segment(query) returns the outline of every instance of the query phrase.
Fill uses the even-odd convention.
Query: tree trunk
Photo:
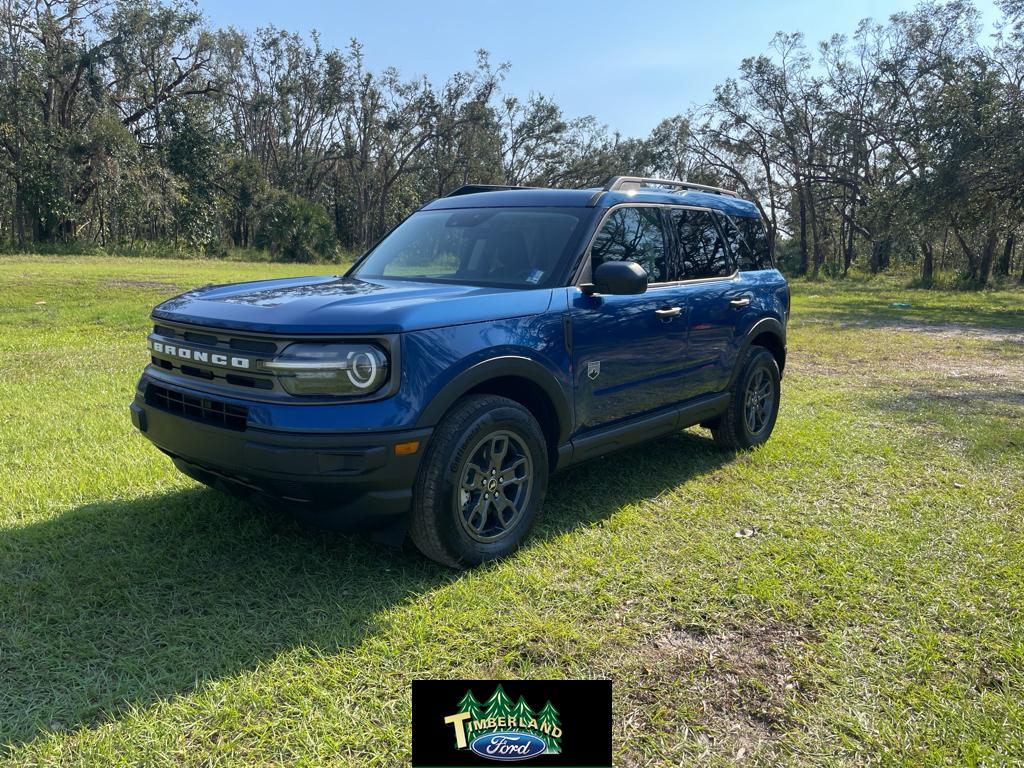
[[[98,211],[98,217],[99,227],[98,236],[100,241],[100,245],[105,248],[107,243],[105,228],[105,222],[104,211],[102,205],[102,200],[101,198],[100,203],[97,207]]]
[[[807,214],[805,198],[802,186],[798,185],[799,214],[800,242],[800,260],[798,268],[798,273],[804,276],[807,272],[809,267],[809,261],[807,237]]]
[[[854,233],[852,225],[846,233],[846,241],[844,251],[844,262],[843,275],[846,275],[851,267],[854,256]]]
[[[16,225],[16,234],[19,250],[24,250],[26,246],[25,215],[23,198],[22,197],[20,180],[15,180],[15,209],[14,214]]]
[[[1011,232],[1007,237],[997,270],[997,274],[1004,277],[1009,276],[1010,272],[1013,253],[1015,246],[1015,234]]]
[[[854,230],[853,221],[847,222],[844,243],[843,275],[846,276],[852,264],[854,256]]]
[[[820,268],[824,258],[821,247],[821,236],[819,230],[819,224],[817,219],[815,202],[813,198],[813,193],[809,186],[805,186],[805,193],[807,197],[807,206],[812,236],[812,273],[814,277],[818,276]]]
[[[872,242],[870,265],[871,274],[875,274],[885,269],[889,263],[889,253],[891,246],[890,240],[886,238]]]
[[[972,282],[976,282],[978,277],[978,259],[972,250],[967,244],[962,234],[958,229],[954,229],[954,234],[967,260],[968,265],[967,278]]]
[[[923,256],[922,269],[922,284],[926,287],[931,287],[933,283],[934,273],[934,262],[933,247],[932,243],[922,239],[921,246]]]
[[[995,252],[998,240],[998,235],[997,230],[993,229],[988,232],[982,252],[979,266],[977,283],[979,287],[984,287],[988,282],[991,274]]]

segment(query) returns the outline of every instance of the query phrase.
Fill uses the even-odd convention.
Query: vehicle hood
[[[286,279],[203,287],[172,298],[156,307],[152,317],[169,321],[263,333],[393,333],[519,317],[545,312],[551,301],[551,290],[521,290],[384,279],[366,280],[327,276]]]

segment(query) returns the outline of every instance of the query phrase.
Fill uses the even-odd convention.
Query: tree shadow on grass
[[[1024,390],[1017,388],[1000,389],[977,375],[957,378],[955,389],[944,389],[929,380],[921,380],[905,385],[899,392],[882,397],[872,395],[865,400],[868,405],[887,419],[898,418],[910,429],[924,429],[940,435],[950,444],[956,444],[964,457],[987,467],[993,461],[1019,457],[1024,447]]]
[[[847,283],[805,284],[793,289],[800,298],[793,315],[797,318],[810,317],[856,327],[888,327],[926,330],[936,326],[946,326],[946,330],[959,328],[984,332],[1024,333],[1024,307],[1019,299],[1024,293],[1016,290],[993,294],[979,293],[975,291],[937,291],[895,287],[883,288]]]
[[[866,300],[857,304],[840,304],[823,309],[815,308],[806,312],[807,316],[820,322],[835,323],[845,328],[911,331],[951,334],[960,333],[973,334],[995,338],[1004,337],[1016,338],[1024,333],[1024,312],[972,307],[913,307],[903,310],[883,301]]]
[[[163,697],[189,691],[200,682],[237,673],[289,649],[306,645],[329,653],[353,646],[378,631],[377,616],[388,608],[460,578],[458,573],[434,564],[411,550],[376,545],[367,538],[311,530],[279,515],[267,515],[215,491],[196,488],[125,501],[113,500],[88,504],[48,520],[0,533],[0,753],[48,731],[72,729],[114,718],[129,705],[145,706]],[[532,538],[533,542],[604,518],[627,503],[651,497],[686,480],[711,471],[732,457],[696,434],[683,433],[588,464],[552,479],[548,511]]]

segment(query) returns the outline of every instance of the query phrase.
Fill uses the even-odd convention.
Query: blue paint
[[[583,286],[589,279],[588,245],[610,208],[619,204],[688,205],[723,211],[734,217],[757,217],[753,203],[724,195],[643,189],[631,193],[588,190],[516,190],[470,194],[437,200],[424,207],[425,214],[454,222],[504,215],[513,220],[532,210],[557,215],[574,228],[557,254],[554,246],[540,278],[536,264],[526,265],[517,284],[499,284],[489,279],[460,280],[459,275],[368,276],[360,272],[368,253],[344,275],[267,280],[195,289],[165,302],[152,311],[154,320],[228,335],[236,333],[286,341],[386,342],[393,356],[387,391],[358,400],[300,399],[224,383],[150,365],[139,382],[138,408],[152,408],[144,393],[151,382],[180,393],[246,409],[248,425],[266,434],[329,436],[391,435],[416,429],[427,435],[461,395],[499,379],[542,398],[551,454],[561,466],[571,462],[575,441],[601,429],[676,407],[727,389],[755,325],[772,324],[782,346],[789,312],[789,288],[777,269],[738,271],[726,278],[652,285],[640,295],[594,295]],[[183,440],[181,451],[201,450],[205,440]],[[182,417],[180,434],[196,428]],[[678,311],[669,318],[657,312],[668,308]],[[220,466],[212,455],[203,466]],[[233,466],[233,476],[248,467]],[[161,445],[173,456],[175,446]],[[661,220],[668,233],[667,213]]]

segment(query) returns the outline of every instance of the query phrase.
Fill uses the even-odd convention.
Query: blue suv
[[[768,439],[778,414],[790,300],[788,284],[774,267],[757,207],[726,190],[682,182],[618,176],[599,189],[575,190],[465,186],[413,213],[341,276],[304,277],[200,288],[166,301],[152,312],[151,362],[142,374],[131,410],[134,424],[185,473],[203,483],[254,501],[287,507],[320,524],[350,529],[372,527],[393,538],[408,535],[424,554],[458,568],[509,554],[520,544],[542,507],[550,473],[611,451],[701,423],[719,444],[730,449],[750,448]]]

